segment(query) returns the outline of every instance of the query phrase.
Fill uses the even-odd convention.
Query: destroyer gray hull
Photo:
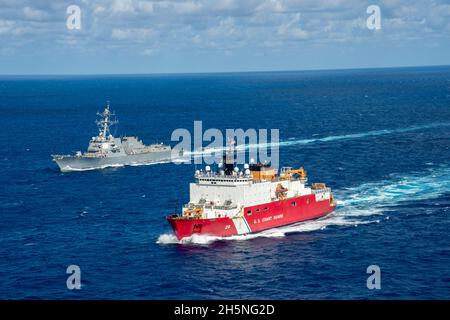
[[[152,152],[139,154],[98,157],[81,157],[73,156],[55,157],[54,160],[58,165],[62,172],[91,170],[107,168],[108,167],[115,167],[131,165],[140,165],[163,162],[169,162],[171,159],[171,150],[165,150],[158,152]]]

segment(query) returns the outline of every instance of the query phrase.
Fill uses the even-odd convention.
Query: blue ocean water
[[[450,67],[367,70],[132,76],[0,77],[1,174],[0,179],[0,298],[59,299],[271,299],[450,299]],[[170,135],[175,128],[193,129],[193,120],[202,120],[205,128],[280,128],[280,165],[306,166],[311,181],[324,181],[334,189],[339,207],[329,218],[247,236],[228,239],[200,238],[181,244],[175,240],[164,217],[188,199],[188,183],[193,180],[194,165],[161,164],[61,174],[49,155],[85,149],[90,138],[96,133],[95,113],[108,99],[120,120],[116,134],[137,134],[146,142],[170,142]],[[66,287],[66,267],[73,264],[80,265],[82,289],[70,291]],[[368,265],[378,265],[381,270],[381,290],[369,290],[366,285]]]

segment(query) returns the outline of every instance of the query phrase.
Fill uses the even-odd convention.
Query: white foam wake
[[[108,164],[99,166],[82,168],[75,168],[68,166],[66,166],[62,168],[63,172],[78,171],[82,172],[83,171],[89,171],[102,169],[111,168],[119,168],[127,166],[144,166],[161,164],[170,163],[170,159],[165,161],[151,162],[136,162],[125,164]]]
[[[330,226],[355,226],[381,222],[380,218],[390,207],[398,205],[408,201],[415,201],[435,198],[450,190],[450,168],[446,166],[404,176],[393,175],[388,179],[382,181],[367,183],[354,187],[335,191],[335,197],[338,201],[338,208],[330,215],[321,219],[302,222],[292,225],[266,230],[258,233],[228,237],[220,237],[201,235],[194,235],[179,241],[174,234],[164,234],[158,237],[157,244],[185,244],[206,245],[219,240],[236,241],[253,239],[259,237],[282,237],[290,233],[309,232],[325,229]]]
[[[310,232],[318,230],[323,230],[330,225],[341,226],[356,226],[370,223],[379,222],[379,220],[367,221],[360,221],[353,219],[346,219],[343,217],[335,215],[331,215],[319,220],[308,221],[277,228],[265,230],[257,233],[224,237],[205,235],[201,235],[195,234],[190,237],[184,238],[180,240],[173,234],[163,234],[159,236],[156,243],[161,244],[180,244],[184,245],[188,244],[197,245],[207,245],[216,241],[241,241],[264,237],[267,238],[278,238],[286,236],[287,234],[303,232]]]
[[[444,193],[450,191],[450,168],[446,166],[442,166],[436,169],[430,169],[423,172],[403,176],[395,175],[391,176],[390,179],[377,182],[373,182],[360,185],[360,186],[337,191],[336,196],[339,205],[343,207],[351,207],[362,208],[367,207],[394,206],[401,202],[412,200],[414,201],[435,198]]]
[[[165,160],[163,161],[147,162],[137,162],[128,164],[128,166],[147,166],[161,164],[166,164],[172,162],[169,160]]]
[[[113,164],[109,165],[109,164],[107,165],[98,166],[94,167],[78,168],[74,168],[70,166],[64,166],[62,169],[63,172],[79,171],[80,172],[85,171],[89,171],[101,169],[110,168],[117,168],[126,166],[123,164]]]

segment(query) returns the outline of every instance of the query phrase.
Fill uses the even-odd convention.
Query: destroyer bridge
[[[114,166],[119,166],[171,161],[171,148],[163,143],[159,144],[145,145],[137,136],[126,136],[118,138],[113,136],[110,131],[110,126],[118,123],[113,112],[111,112],[108,103],[102,113],[96,113],[101,118],[96,121],[99,132],[97,136],[91,138],[86,152],[79,151],[72,155],[53,155],[53,159],[58,165],[61,171],[75,171],[97,169]]]
[[[279,171],[266,164],[258,163],[245,164],[242,169],[234,164],[234,149],[233,144],[223,157],[223,161],[215,173],[209,166],[195,172],[195,182],[190,184],[190,201],[183,206],[180,214],[173,214],[167,218],[179,239],[197,233],[224,236],[251,233],[278,226],[320,217],[334,210],[336,204],[330,189],[323,183],[313,183],[312,186],[307,185],[307,173],[303,168],[295,169],[291,167],[284,167]]]

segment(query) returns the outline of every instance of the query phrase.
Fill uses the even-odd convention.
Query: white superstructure
[[[306,186],[306,172],[302,169],[294,170],[290,167],[281,168],[280,174],[275,170],[263,164],[244,165],[242,170],[235,166],[230,166],[230,156],[224,156],[224,164],[219,164],[219,172],[212,172],[208,165],[204,170],[197,170],[195,174],[195,182],[190,184],[190,202],[184,206],[183,212],[188,215],[200,216],[204,218],[231,217],[243,215],[243,208],[275,202],[281,199],[295,198],[315,193],[318,200],[330,199],[330,190],[321,184],[315,184],[313,188]],[[229,150],[227,154],[235,151]]]

